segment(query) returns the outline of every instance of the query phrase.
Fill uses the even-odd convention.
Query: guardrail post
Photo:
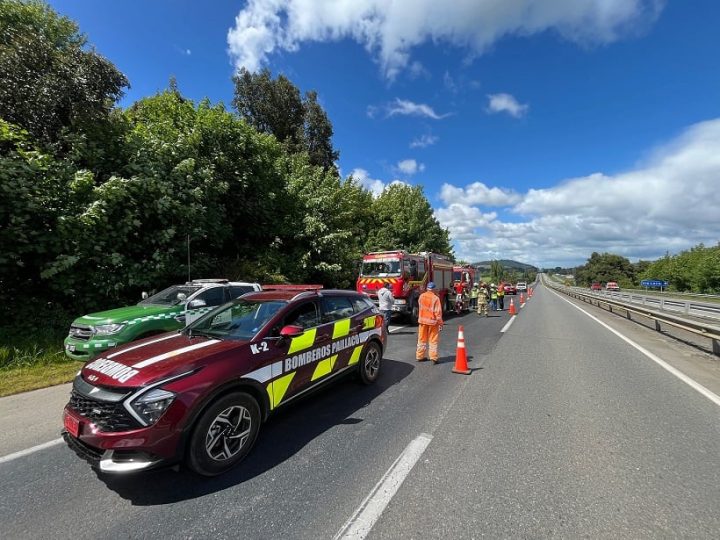
[[[661,311],[665,309],[664,306],[665,300],[663,297],[660,301],[660,309]]]
[[[662,330],[660,322],[657,320],[655,320],[655,327],[656,331],[661,332]]]
[[[687,315],[689,315],[689,310],[690,302],[688,301],[689,302],[685,302],[685,306],[684,313]]]

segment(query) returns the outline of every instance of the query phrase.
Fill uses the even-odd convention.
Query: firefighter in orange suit
[[[442,308],[440,300],[435,291],[436,287],[434,282],[429,282],[426,291],[420,295],[418,302],[419,313],[418,314],[418,338],[416,354],[417,361],[423,361],[427,359],[428,347],[429,341],[429,357],[435,365],[438,361],[439,333],[444,323],[442,317]]]

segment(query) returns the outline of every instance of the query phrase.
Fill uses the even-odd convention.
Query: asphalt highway
[[[0,399],[0,428],[4,432],[0,453],[0,481],[5,493],[0,502],[0,535],[4,538],[332,538],[360,523],[368,538],[592,537],[631,538],[684,537],[717,539],[720,528],[720,407],[551,291],[541,287],[508,327],[507,311],[483,319],[472,313],[449,318],[442,334],[441,365],[414,362],[415,328],[394,326],[378,383],[368,388],[346,379],[273,416],[263,427],[255,449],[244,463],[226,475],[210,480],[170,470],[120,478],[99,476],[60,443],[4,462],[3,457],[22,448],[6,444],[5,425],[19,408],[17,398]],[[24,449],[57,438],[61,412],[42,403],[56,403],[66,386],[40,393],[34,415],[56,428],[23,438]],[[464,325],[471,375],[452,374],[459,325]],[[706,369],[695,367],[712,394],[720,389],[717,367],[706,358]],[[680,357],[684,350],[655,341],[655,354]],[[417,451],[411,464],[399,459],[411,447]],[[691,355],[678,360],[696,365]],[[648,329],[627,329],[644,336]],[[402,478],[387,474],[404,470]]]

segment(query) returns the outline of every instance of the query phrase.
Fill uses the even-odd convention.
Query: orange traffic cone
[[[524,295],[525,294],[521,292],[520,295],[520,302],[519,300],[520,305],[524,304],[525,302]]]
[[[511,297],[510,302],[509,311],[509,315],[513,316],[516,315],[516,312],[513,300]]]
[[[533,295],[533,290],[534,289],[530,288],[528,290],[528,297],[532,297]]]
[[[459,326],[456,356],[455,366],[452,371],[456,373],[469,375],[471,371],[468,367],[465,345],[464,338],[464,333],[463,326]]]

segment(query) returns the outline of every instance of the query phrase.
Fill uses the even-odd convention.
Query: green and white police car
[[[223,279],[201,279],[188,282],[182,285],[174,285],[158,293],[144,299],[136,305],[85,315],[76,319],[71,325],[69,333],[64,343],[66,355],[77,360],[89,360],[106,350],[122,344],[181,328],[218,306],[249,292],[260,291],[261,287],[258,283],[233,282]]]

